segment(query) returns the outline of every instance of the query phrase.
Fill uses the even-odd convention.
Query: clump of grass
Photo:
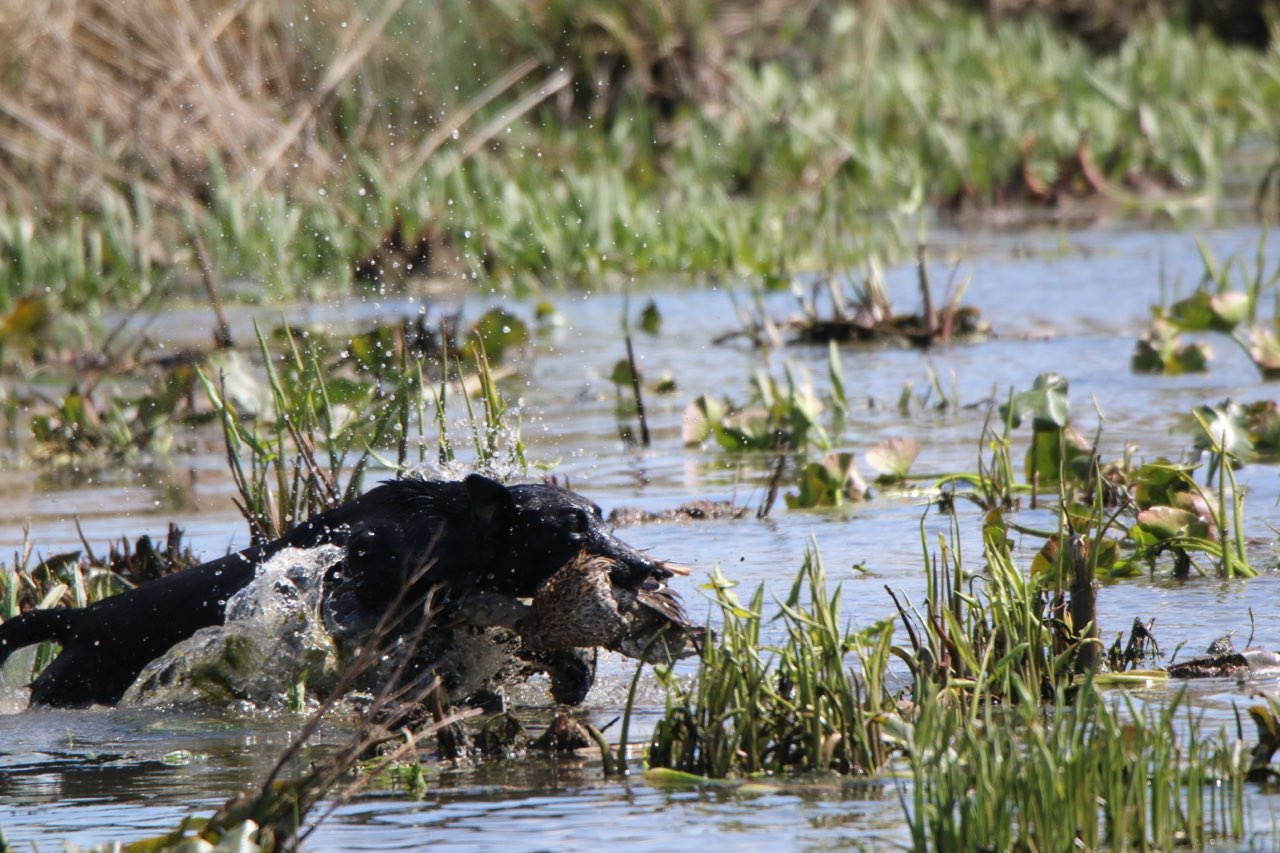
[[[888,756],[880,737],[881,715],[892,708],[893,698],[882,682],[888,665],[891,626],[885,622],[858,633],[841,624],[841,590],[828,591],[822,560],[811,549],[778,616],[785,628],[785,639],[775,647],[762,639],[763,587],[744,606],[725,577],[718,575],[712,580],[723,621],[714,642],[704,644],[697,684],[687,689],[671,681],[666,712],[655,731],[648,753],[649,764],[710,777],[784,771],[870,773],[881,767]],[[846,657],[853,653],[860,662],[860,672],[847,668]]]
[[[243,421],[227,391],[226,377],[216,379],[201,373],[201,383],[223,429],[229,467],[239,494],[237,504],[248,522],[253,542],[276,540],[312,514],[329,509],[359,494],[362,476],[374,448],[384,442],[391,427],[407,420],[409,379],[407,374],[388,405],[376,384],[369,385],[361,399],[351,399],[340,409],[330,396],[325,372],[314,352],[306,353],[289,335],[284,372],[277,369],[264,337],[259,333],[259,343],[266,370],[274,417],[255,424]]]
[[[876,774],[900,757],[910,767],[911,790],[903,793],[903,805],[914,842],[920,849],[1050,849],[1197,845],[1243,837],[1245,778],[1262,777],[1275,747],[1265,709],[1255,712],[1262,738],[1252,764],[1224,730],[1206,731],[1195,715],[1183,709],[1181,692],[1161,707],[1104,698],[1098,655],[1085,659],[1080,652],[1099,643],[1085,625],[1071,626],[1079,611],[1054,597],[1052,580],[1014,569],[1006,539],[988,534],[985,570],[977,575],[964,571],[958,551],[943,547],[920,619],[903,616],[912,648],[895,647],[891,622],[857,634],[838,628],[840,591],[828,589],[817,558],[811,552],[777,615],[784,637],[774,645],[763,638],[763,590],[743,605],[721,575],[713,579],[724,627],[704,650],[693,686],[669,682],[668,705],[649,746],[649,765],[704,779],[805,771]],[[912,673],[909,703],[891,689],[887,666],[891,654],[909,662]],[[982,577],[981,590],[964,578]]]
[[[1245,823],[1243,754],[1222,730],[1206,732],[1192,711],[1182,709],[1181,692],[1162,707],[1143,706],[1129,698],[1107,701],[1091,680],[1070,695],[1059,689],[1047,714],[1034,701],[998,706],[984,702],[976,718],[957,703],[926,701],[905,736],[911,768],[912,790],[903,796],[907,819],[917,849],[962,850],[1005,849],[1170,849],[1185,845],[1196,848],[1244,837]]]
[[[426,436],[436,429],[435,464],[448,471],[456,467],[455,442],[447,413],[449,400],[459,396],[465,409],[465,424],[476,454],[471,467],[497,475],[528,471],[518,421],[498,387],[497,371],[490,366],[486,345],[500,352],[524,340],[511,327],[524,328],[515,318],[490,314],[478,321],[451,370],[448,349],[425,351],[408,338],[352,338],[336,360],[355,368],[356,380],[336,372],[330,340],[299,338],[290,330],[282,330],[283,352],[275,355],[261,332],[258,339],[270,400],[261,411],[246,411],[229,391],[227,377],[199,376],[223,433],[229,466],[239,494],[237,502],[256,542],[279,538],[311,515],[349,500],[360,493],[364,472],[376,464],[402,475],[411,469],[410,449],[417,444],[417,466],[428,464]],[[429,401],[434,401],[434,418],[427,414]],[[446,334],[441,345],[446,348],[452,336]],[[430,383],[439,375],[438,388]]]

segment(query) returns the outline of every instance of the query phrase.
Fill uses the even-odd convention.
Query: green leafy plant
[[[1182,343],[1179,333],[1213,333],[1225,335],[1247,354],[1265,379],[1280,378],[1280,346],[1276,343],[1275,321],[1269,329],[1257,321],[1263,295],[1274,292],[1280,284],[1280,264],[1268,272],[1265,254],[1268,232],[1264,229],[1260,234],[1252,266],[1241,256],[1234,256],[1220,263],[1202,240],[1198,243],[1203,269],[1201,281],[1193,293],[1166,306],[1158,305],[1152,308],[1152,324],[1139,340],[1131,362],[1136,371],[1174,374],[1205,371],[1210,355],[1209,346],[1201,341]]]

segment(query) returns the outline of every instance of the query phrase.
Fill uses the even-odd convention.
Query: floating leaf
[[[759,449],[770,450],[786,443],[787,436],[776,424],[769,411],[760,407],[751,407],[723,417],[719,423],[719,428],[715,431],[718,442],[727,450]]]
[[[1063,429],[1039,430],[1034,433],[1025,460],[1026,475],[1029,480],[1036,476],[1041,487],[1057,483],[1063,479],[1079,481],[1088,478],[1093,457],[1091,444],[1073,427],[1069,425]]]
[[[610,379],[612,383],[620,388],[631,388],[636,378],[629,360],[624,358],[617,361],[613,367],[610,375]]]
[[[1068,422],[1068,380],[1057,373],[1045,373],[1036,377],[1030,390],[1016,393],[1008,406],[1001,406],[1001,417],[1010,419],[1013,426],[1020,426],[1026,417],[1031,416],[1033,430],[1038,431],[1062,429]]]
[[[1271,330],[1263,329],[1256,329],[1250,332],[1249,356],[1266,380],[1280,378],[1280,344]]]
[[[1270,451],[1280,450],[1280,408],[1275,401],[1258,401],[1244,406],[1246,424],[1255,449]]]
[[[657,767],[645,769],[644,774],[645,781],[655,787],[692,787],[699,786],[722,787],[737,787],[740,783],[734,780],[724,779],[717,779],[668,768]]]
[[[1190,538],[1211,539],[1210,527],[1195,514],[1187,510],[1168,506],[1157,506],[1140,512],[1137,517],[1137,526],[1156,541],[1161,542],[1177,538]]]
[[[905,479],[920,452],[920,444],[908,437],[891,437],[865,452],[865,457],[867,464],[882,475],[880,479],[884,481],[899,481]]]
[[[1210,493],[1198,488],[1175,493],[1171,504],[1174,508],[1190,512],[1205,525],[1208,532],[1207,537],[1216,541],[1218,528],[1217,522],[1218,512],[1218,506],[1216,498]]]
[[[558,310],[554,304],[546,300],[540,300],[535,307],[535,322],[542,326],[559,326],[564,324],[565,320],[564,316]]]
[[[668,373],[665,373],[657,379],[653,386],[653,390],[657,393],[663,395],[676,393],[679,389],[675,378]]]
[[[1101,538],[1097,559],[1093,560],[1094,539],[1090,537],[1081,537],[1075,540],[1078,558],[1093,563],[1096,572],[1101,575],[1110,575],[1116,567],[1119,557],[1119,546],[1115,540],[1108,538]],[[1033,577],[1043,579],[1066,580],[1059,577],[1057,570],[1061,564],[1060,552],[1061,548],[1060,539],[1057,534],[1053,534],[1046,541],[1044,545],[1032,560],[1031,569]],[[1068,566],[1061,567],[1069,572]]]
[[[1193,488],[1193,476],[1196,466],[1176,464],[1159,457],[1156,461],[1142,465],[1137,471],[1134,479],[1136,484],[1134,495],[1138,508],[1145,508],[1158,505],[1168,505],[1173,503],[1175,494]]]
[[[697,446],[708,438],[718,426],[724,415],[725,408],[722,403],[707,395],[702,395],[690,403],[685,409],[682,420],[682,439],[685,446]]]
[[[1217,406],[1199,406],[1194,411],[1198,417],[1193,446],[1201,452],[1223,450],[1234,458],[1237,465],[1252,461],[1254,454],[1243,407],[1229,400]]]

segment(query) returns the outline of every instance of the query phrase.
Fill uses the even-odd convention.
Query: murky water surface
[[[1216,358],[1207,374],[1169,378],[1133,375],[1128,366],[1134,343],[1163,287],[1190,290],[1202,270],[1193,237],[1185,234],[1102,229],[1096,232],[1007,236],[935,235],[935,243],[964,256],[960,270],[973,276],[966,301],[980,308],[997,333],[990,343],[930,350],[849,349],[840,356],[853,412],[839,445],[860,453],[888,436],[909,435],[924,447],[914,470],[939,473],[975,469],[986,400],[1028,387],[1039,372],[1056,371],[1069,378],[1074,420],[1089,434],[1102,416],[1104,458],[1135,442],[1140,458],[1181,458],[1191,445],[1192,406],[1275,397],[1240,351],[1224,337],[1212,341]],[[365,796],[337,809],[306,843],[314,851],[415,849],[533,850],[878,849],[908,844],[895,782],[791,785],[748,796],[714,790],[662,791],[637,778],[605,781],[594,763],[572,760],[533,759],[464,770],[435,769],[421,801],[383,793]],[[625,300],[612,295],[561,297],[564,325],[541,334],[508,390],[519,398],[530,459],[547,462],[604,507],[672,508],[691,498],[731,500],[754,508],[763,500],[766,459],[729,459],[713,448],[687,449],[681,445],[682,408],[702,392],[746,402],[751,373],[765,365],[745,343],[712,343],[736,325],[733,303],[725,289],[656,288],[652,294],[664,318],[660,335],[637,337],[637,354],[647,375],[672,374],[680,391],[647,399],[654,446],[644,451],[623,444],[610,372],[624,351],[618,332]],[[75,712],[21,711],[21,692],[8,686],[0,700],[0,824],[15,850],[137,839],[170,830],[187,814],[207,814],[235,790],[259,781],[302,723],[302,719],[127,709]],[[776,509],[768,520],[647,525],[624,532],[629,542],[696,567],[683,591],[695,614],[709,610],[696,585],[716,566],[745,585],[786,588],[810,543],[817,542],[833,582],[844,583],[847,618],[864,625],[891,613],[886,583],[919,602],[924,590],[920,536],[923,494],[881,495],[838,515]],[[208,455],[163,462],[143,472],[52,478],[12,465],[0,472],[0,547],[20,548],[24,520],[42,553],[77,547],[76,517],[91,544],[163,529],[177,520],[197,549],[211,558],[246,542],[216,444]],[[1254,557],[1267,573],[1250,583],[1159,577],[1110,583],[1099,593],[1099,621],[1111,635],[1127,628],[1135,615],[1155,620],[1155,634],[1167,651],[1182,643],[1196,653],[1230,629],[1242,643],[1256,615],[1255,644],[1280,649],[1274,525],[1279,525],[1277,466],[1256,463],[1243,471]],[[288,319],[349,328],[420,308],[419,302],[368,302],[300,307]],[[1277,690],[1278,684],[1197,683],[1191,696],[1209,720],[1235,727],[1236,711],[1257,689]],[[598,725],[611,721],[622,707],[631,666],[611,660],[587,704]],[[194,309],[164,314],[148,332],[175,345],[205,338],[210,319]],[[778,377],[784,361],[825,390],[827,349],[792,347],[772,359]],[[1245,845],[1270,846],[1280,807],[1274,797],[1253,790],[1248,801],[1258,835]],[[1258,232],[1247,228],[1207,234],[1206,241],[1220,258],[1237,251],[1252,259]],[[914,270],[890,271],[890,289],[904,311],[917,307]],[[661,693],[647,685],[637,726],[647,731],[661,707]],[[280,310],[237,312],[241,340],[249,340],[252,319],[271,325]],[[928,400],[904,416],[897,404],[907,385]],[[793,311],[793,297],[778,293],[765,301],[775,318]],[[937,410],[929,370],[955,405]],[[529,318],[532,306],[513,301],[507,307]],[[340,730],[319,739],[317,751],[342,737]],[[926,529],[945,531],[945,522],[929,514]],[[478,300],[466,307],[473,318],[489,303]]]

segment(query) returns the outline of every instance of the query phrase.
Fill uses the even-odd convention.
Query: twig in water
[[[763,519],[768,516],[777,498],[778,492],[785,467],[786,457],[785,453],[779,453],[777,457],[770,477],[768,491],[765,498],[757,512],[757,519]]]
[[[629,333],[625,336],[626,347],[638,417],[641,433],[642,446],[646,447],[650,446],[651,440],[642,395],[638,370],[635,359],[631,337]]]

